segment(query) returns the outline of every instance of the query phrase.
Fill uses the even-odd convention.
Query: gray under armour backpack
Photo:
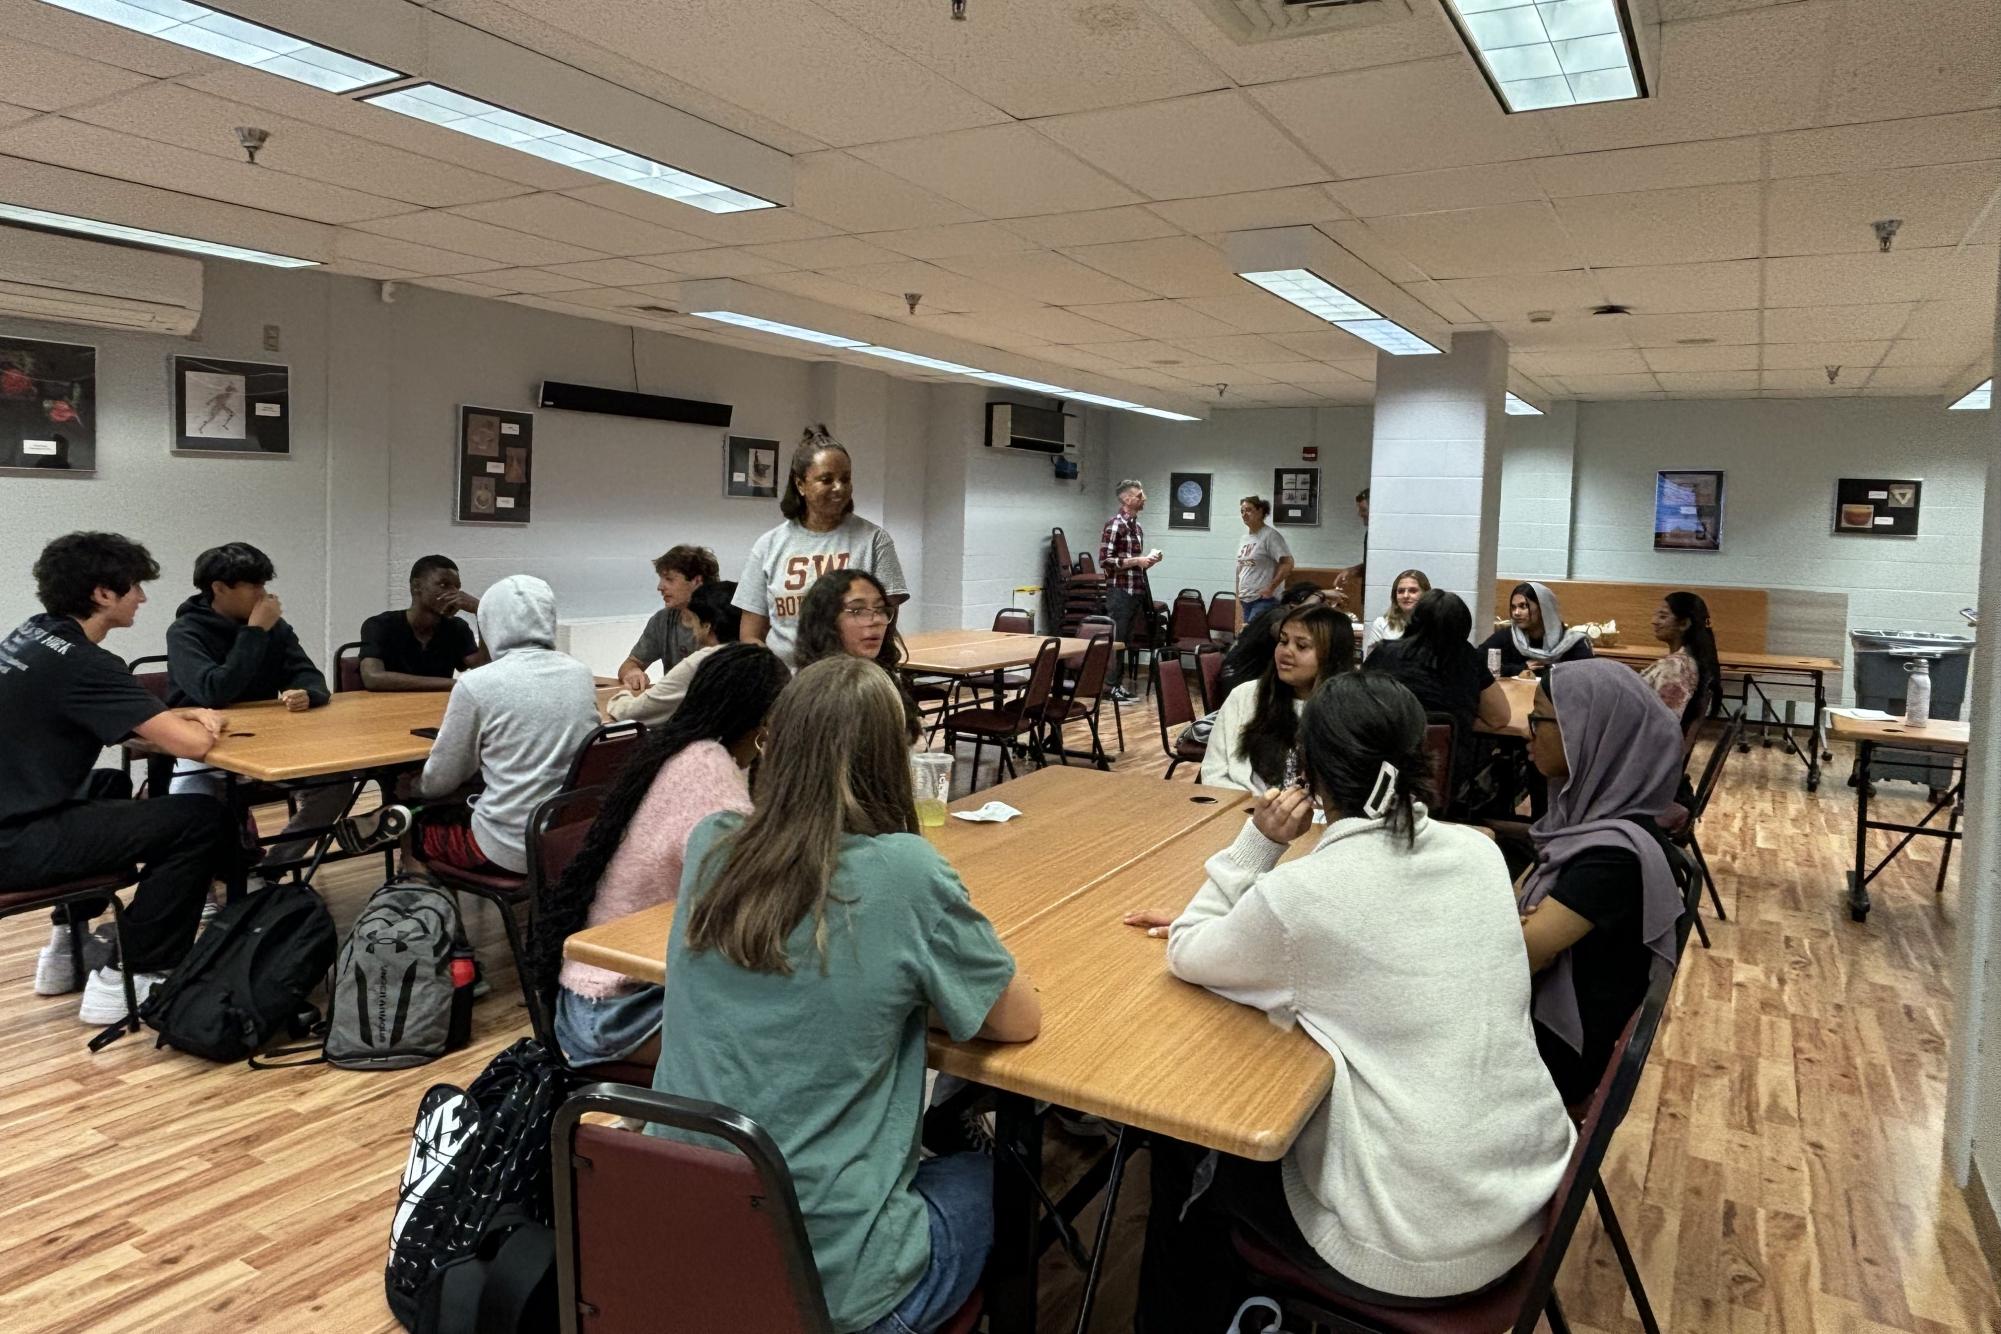
[[[395,1069],[425,1064],[470,1040],[470,974],[455,985],[454,956],[469,958],[454,897],[432,883],[414,880],[392,880],[374,892],[352,927],[341,950],[333,981],[323,1058],[331,1065],[351,1069]]]

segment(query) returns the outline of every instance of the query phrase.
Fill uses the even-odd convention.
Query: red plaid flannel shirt
[[[1105,525],[1102,532],[1099,556],[1101,569],[1105,572],[1108,588],[1118,588],[1136,595],[1145,590],[1144,570],[1137,567],[1119,568],[1116,562],[1135,559],[1146,555],[1143,529],[1137,517],[1120,510]]]

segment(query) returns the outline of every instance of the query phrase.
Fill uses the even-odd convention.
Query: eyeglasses
[[[858,623],[865,624],[894,621],[894,609],[884,604],[849,603],[842,606],[841,614]]]
[[[1540,724],[1553,724],[1558,721],[1554,716],[1531,712],[1527,717],[1527,724],[1530,737],[1534,737]]]

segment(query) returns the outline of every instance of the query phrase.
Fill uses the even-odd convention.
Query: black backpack
[[[385,1289],[391,1312],[413,1334],[501,1334],[555,1328],[553,1208],[550,1173],[550,1132],[555,1112],[576,1081],[561,1059],[525,1037],[497,1055],[467,1089],[438,1084],[421,1100],[392,1225]]]
[[[169,1046],[216,1061],[235,1061],[251,1056],[282,1031],[296,1032],[309,995],[322,982],[337,953],[337,938],[329,912],[318,894],[303,885],[281,884],[264,887],[220,909],[180,965],[153,989],[140,1008],[140,1017],[159,1034],[157,1046]]]

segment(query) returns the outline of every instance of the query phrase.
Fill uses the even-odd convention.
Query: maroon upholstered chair
[[[527,939],[536,945],[532,958],[542,957],[541,920],[554,889],[581,848],[600,811],[605,789],[598,786],[557,793],[537,806],[528,825],[526,850],[530,870],[525,880],[528,915]],[[536,1038],[549,1052],[561,1054],[553,1032],[555,1004],[559,985],[559,965],[545,976],[526,976],[527,992],[533,996],[529,1014]],[[593,1066],[591,1072],[595,1078],[626,1082]],[[560,942],[552,942],[551,956],[560,950]],[[650,1084],[650,1067],[643,1082]]]
[[[143,761],[146,768],[146,779],[144,785],[134,784],[134,793],[144,790],[147,795],[164,795],[171,779],[173,758],[167,755],[133,749],[128,746],[121,749],[124,766],[129,778],[134,764]],[[127,668],[145,690],[164,705],[167,701],[172,686],[167,666],[169,659],[164,655],[135,657],[127,663]]]
[[[1163,779],[1171,779],[1181,763],[1193,763],[1199,766],[1206,754],[1206,743],[1183,739],[1176,740],[1176,735],[1195,720],[1187,679],[1179,658],[1155,658],[1152,673],[1162,746],[1169,763]]]
[[[1442,819],[1451,808],[1453,794],[1456,724],[1448,715],[1433,714],[1426,725],[1423,747],[1429,769],[1433,795],[1432,812]]]
[[[1694,786],[1694,805],[1688,809],[1673,803],[1661,820],[1661,827],[1671,843],[1690,857],[1707,891],[1713,910],[1720,921],[1728,921],[1716,883],[1697,839],[1697,827],[1720,785],[1726,764],[1741,738],[1745,723],[1744,710],[1740,708],[1729,717],[1707,760],[1699,780]],[[1698,916],[1696,922],[1704,947],[1710,945],[1707,933]]]
[[[648,728],[638,721],[604,723],[596,728],[579,748],[573,759],[563,790],[573,791],[589,787],[605,787],[612,783],[636,751]]]
[[[996,613],[991,627],[994,632],[1016,634],[1035,634],[1034,616],[1032,612],[1019,608],[1009,607]]]
[[[28,890],[0,891],[0,919],[68,904],[109,903],[118,945],[117,951],[127,1007],[126,1016],[91,1040],[88,1047],[94,1052],[126,1032],[137,1032],[140,1027],[135,992],[129,971],[125,968],[123,940],[123,905],[114,891],[136,883],[139,877],[134,869]],[[83,944],[90,930],[89,921],[82,913],[72,912],[69,925],[72,963],[79,977],[84,975]]]
[[[1059,571],[1067,572],[1070,582],[1102,585],[1105,577],[1095,570],[1091,555],[1088,551],[1080,557],[1074,557],[1063,528],[1052,528],[1052,556],[1054,564]]]
[[[950,711],[944,721],[947,750],[955,754],[961,737],[970,737],[974,740],[973,775],[968,790],[978,790],[979,763],[985,743],[996,743],[1000,754],[999,769],[1011,777],[1015,775],[1010,751],[1017,739],[1026,735],[1030,750],[1038,765],[1042,762],[1040,733],[1060,665],[1061,640],[1049,637],[1042,642],[1030,672],[1028,681],[1016,698],[994,706],[977,706]]]
[[[1208,608],[1208,624],[1211,634],[1219,643],[1228,644],[1234,640],[1237,627],[1238,600],[1234,594],[1218,592],[1211,597]]]
[[[1213,712],[1222,706],[1225,694],[1222,688],[1222,675],[1225,655],[1219,647],[1213,645],[1196,653],[1196,665],[1205,712]]]
[[[333,689],[336,693],[360,691],[364,689],[360,666],[360,651],[363,645],[359,640],[340,645],[336,650],[334,660],[335,667]]]
[[[1324,1286],[1313,1274],[1250,1231],[1239,1228],[1232,1239],[1238,1256],[1251,1270],[1256,1284],[1298,1319],[1349,1334],[1486,1334],[1501,1330],[1533,1334],[1546,1313],[1552,1331],[1568,1333],[1554,1290],[1555,1280],[1588,1198],[1594,1199],[1647,1334],[1659,1334],[1659,1328],[1600,1172],[1612,1138],[1628,1109],[1661,1022],[1674,971],[1673,965],[1656,957],[1645,999],[1611,1053],[1607,1068],[1587,1107],[1568,1166],[1547,1210],[1541,1235],[1522,1263],[1484,1291],[1447,1306],[1385,1307],[1358,1302]]]
[[[1064,747],[1063,729],[1070,722],[1087,721],[1092,741],[1091,759],[1100,770],[1109,770],[1110,762],[1101,739],[1100,722],[1109,680],[1112,640],[1108,633],[1091,636],[1075,674],[1052,691],[1044,710],[1044,720],[1059,760],[1067,764],[1068,754]]]
[[[594,1083],[570,1095],[557,1112],[551,1133],[558,1304],[562,1334],[652,1334],[659,1330],[753,1331],[757,1334],[834,1334],[790,1170],[769,1134],[755,1122],[727,1108],[648,1090]],[[701,1144],[690,1144],[580,1120],[592,1112],[616,1115],[705,1137]],[[979,1322],[984,1298],[978,1288],[939,1334],[968,1334]]]

